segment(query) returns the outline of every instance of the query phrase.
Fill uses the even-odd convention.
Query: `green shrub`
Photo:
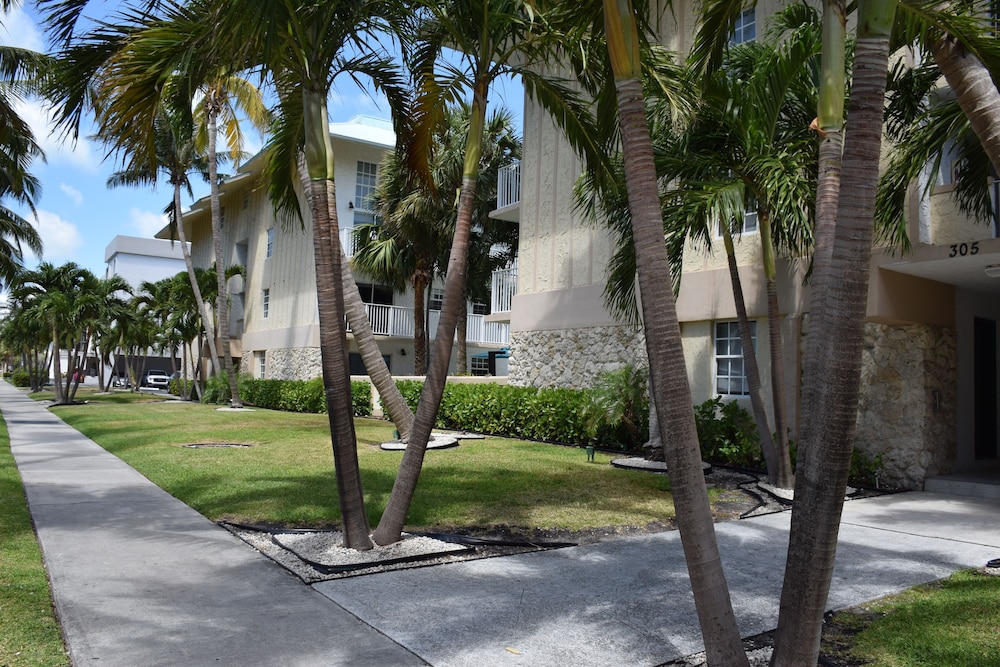
[[[588,434],[596,444],[628,450],[639,450],[648,439],[649,422],[648,377],[646,369],[629,365],[617,370],[602,373],[594,386],[588,391],[583,416]]]
[[[18,370],[11,373],[9,377],[10,382],[13,386],[22,388],[31,386],[30,375],[27,371],[22,371]]]
[[[307,381],[245,378],[240,385],[241,397],[245,403],[263,408],[304,413],[326,413],[327,409],[324,385],[321,376]],[[356,416],[369,416],[371,412],[371,388],[367,381],[353,381],[351,385],[353,410]]]
[[[206,381],[204,393],[202,397],[202,402],[208,404],[226,404],[231,398],[231,394],[227,377],[223,374],[219,374],[211,377]]]
[[[695,407],[696,425],[703,459],[710,462],[746,468],[761,469],[764,465],[756,424],[751,414],[735,401],[724,402],[721,397],[715,397]]]
[[[851,460],[849,470],[849,479],[851,484],[859,486],[865,486],[875,488],[879,487],[879,475],[882,468],[882,455],[878,454],[873,458],[868,456],[856,448],[852,452]]]

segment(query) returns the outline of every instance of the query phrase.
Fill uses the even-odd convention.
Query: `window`
[[[269,289],[264,289],[262,293],[262,318],[267,319],[269,315]]]
[[[489,375],[489,358],[486,356],[473,356],[470,360],[470,371],[473,376],[484,376]]]
[[[377,164],[360,161],[357,164],[356,187],[356,192],[354,202],[354,210],[369,211],[373,209],[372,197],[376,186],[377,178]]]
[[[254,353],[257,361],[258,376],[256,376],[260,379],[266,379],[266,351],[258,351]]]
[[[758,232],[758,215],[756,210],[748,209],[745,213],[742,227],[741,234],[753,234]],[[723,231],[720,220],[719,226],[716,231],[716,238],[723,238]]]
[[[957,175],[963,166],[963,161],[960,159],[958,151],[953,140],[947,140],[942,151],[938,175],[937,185],[949,185],[954,184],[957,179]]]
[[[444,297],[444,290],[439,288],[433,288],[431,294],[428,306],[429,310],[438,311],[442,310]]]
[[[268,258],[272,257],[273,253],[274,245],[274,228],[272,227],[267,229],[266,234],[266,257]]]
[[[729,45],[735,45],[753,41],[756,36],[755,8],[751,8],[742,12],[736,20],[733,31],[730,37]]]
[[[490,315],[490,308],[489,304],[479,303],[472,303],[472,313],[475,315]]]
[[[357,284],[363,303],[385,305],[393,305],[393,293],[391,288],[381,285],[362,283]]]
[[[743,349],[738,322],[732,321],[718,322],[715,325],[716,394],[734,396],[749,395],[749,389],[744,366]],[[750,321],[751,338],[756,346],[756,322]]]

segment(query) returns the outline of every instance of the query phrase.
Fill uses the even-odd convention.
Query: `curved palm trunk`
[[[727,226],[723,226],[723,235],[740,332],[744,363],[750,392],[751,405],[768,473],[768,482],[777,485],[778,475],[777,461],[778,457],[773,439],[768,415],[764,404],[763,391],[745,303],[732,236]]]
[[[842,174],[844,189],[851,196],[840,198],[831,265],[834,270],[826,284],[822,310],[810,327],[810,338],[824,337],[823,346],[830,352],[814,359],[805,382],[813,385],[810,420],[799,449],[795,496],[773,665],[784,666],[815,664],[819,651],[823,617],[832,576],[856,421],[876,190],[881,143],[884,98],[889,54],[889,40],[896,0],[863,0],[859,6],[859,26]]]
[[[352,332],[372,384],[379,393],[384,407],[402,440],[406,441],[412,428],[414,416],[396,384],[386,364],[373,334],[365,305],[359,291],[348,261],[341,245],[339,248],[346,316],[351,325]]]
[[[614,71],[629,205],[631,213],[647,352],[651,379],[679,530],[709,664],[732,666],[748,664],[734,615],[716,539],[703,471],[679,326],[672,290],[662,288],[672,282],[663,234],[663,223],[641,81],[638,36],[630,0],[604,0],[604,15],[609,55]]]
[[[210,186],[211,221],[217,280],[217,311],[219,322],[219,335],[222,347],[223,361],[229,384],[232,408],[243,408],[239,392],[237,379],[231,351],[230,330],[230,302],[227,285],[225,255],[223,246],[217,163],[216,141],[217,137],[217,106],[213,92],[209,92],[210,99],[206,100],[207,131],[208,137],[208,163]]]
[[[61,361],[59,352],[60,348],[59,343],[59,331],[58,327],[53,327],[53,355],[52,353],[54,378],[53,384],[54,388],[54,401],[60,404],[63,400],[63,395]]]
[[[305,151],[309,182],[306,194],[309,202],[313,223],[314,249],[322,371],[327,402],[339,502],[345,547],[364,550],[372,547],[369,525],[365,511],[354,428],[346,332],[342,264],[335,202],[329,199],[333,190],[334,161],[332,144],[327,123],[328,118],[324,91],[303,88],[303,112],[306,138]]]
[[[775,446],[775,469],[773,474],[769,471],[769,478],[773,478],[771,483],[782,488],[793,488],[794,478],[790,459],[785,398],[784,368],[780,313],[778,301],[775,251],[773,242],[770,211],[762,211],[759,215],[762,252],[766,283],[770,358],[770,370],[775,431],[777,439]]]
[[[995,173],[1000,174],[1000,93],[988,70],[978,58],[964,49],[953,37],[947,36],[931,44],[931,50],[935,61],[945,78],[990,160]]]
[[[341,276],[345,315],[349,323],[371,383],[378,391],[385,409],[400,435],[401,440],[406,440],[412,427],[414,416],[396,384],[386,364],[373,334],[365,303],[361,296],[346,254],[339,240],[338,232],[336,248],[331,248],[331,252],[340,256]],[[332,181],[327,183],[327,197],[330,215],[335,217],[335,188]],[[308,193],[309,181],[306,169],[301,169],[303,177],[303,190]]]
[[[189,280],[191,284],[194,296],[207,336],[213,374],[218,374],[218,354],[215,343],[214,322],[210,312],[206,307],[200,288],[188,245],[181,215],[182,208],[181,203],[181,186],[180,182],[175,182],[173,199],[174,215],[178,236],[180,242]],[[201,348],[199,344],[199,355]]]
[[[460,301],[463,297],[471,232],[471,226],[481,151],[488,85],[487,81],[479,80],[474,87],[469,129],[455,231],[448,262],[444,298],[435,341],[435,348],[421,394],[412,430],[385,511],[372,537],[377,544],[386,545],[399,541],[420,473],[427,445],[445,387],[456,328],[460,314]]]

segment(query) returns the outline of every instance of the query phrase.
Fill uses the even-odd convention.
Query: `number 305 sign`
[[[976,255],[979,251],[979,242],[973,242],[971,243],[963,243],[950,245],[949,257]]]

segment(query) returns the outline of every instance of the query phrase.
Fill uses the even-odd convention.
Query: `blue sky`
[[[172,195],[169,185],[161,184],[154,188],[107,188],[105,182],[117,165],[105,160],[101,146],[89,140],[83,128],[78,143],[66,143],[50,133],[48,117],[43,101],[27,101],[20,105],[21,114],[31,125],[46,154],[46,162],[36,162],[31,170],[42,182],[42,193],[37,203],[37,226],[44,242],[43,260],[58,265],[71,260],[103,277],[105,268],[105,249],[115,235],[150,237],[166,224],[162,212]],[[346,121],[359,113],[388,119],[388,108],[384,101],[375,100],[347,79],[332,92],[329,102],[331,122]],[[14,10],[1,18],[0,43],[45,51],[46,41],[35,20],[32,7]],[[523,95],[520,85],[508,83],[495,88],[492,101],[504,103],[513,111],[520,125]],[[196,198],[207,193],[207,185],[196,185]],[[262,146],[259,139],[247,151],[254,152]],[[26,258],[28,267],[37,264],[38,258]],[[20,211],[27,219],[33,219],[27,210]]]

